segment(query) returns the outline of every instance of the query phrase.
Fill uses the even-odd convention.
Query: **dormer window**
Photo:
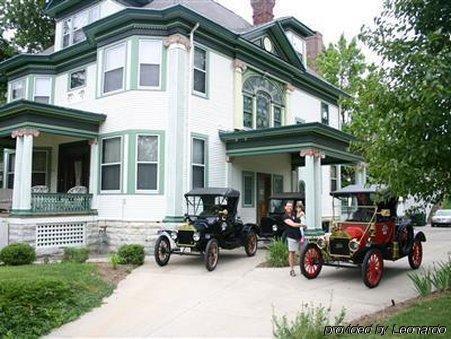
[[[62,47],[64,48],[77,43],[81,42],[85,40],[85,36],[82,28],[99,19],[100,17],[100,6],[98,5],[93,7],[86,9],[63,20],[62,29]]]
[[[291,31],[287,31],[286,34],[293,47],[294,50],[300,55],[303,60],[304,64],[306,64],[306,44],[305,40],[298,35]]]

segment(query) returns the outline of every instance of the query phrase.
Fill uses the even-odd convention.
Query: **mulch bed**
[[[133,267],[128,265],[118,265],[115,270],[110,263],[96,262],[91,264],[93,264],[97,266],[99,273],[103,280],[116,286],[117,286],[119,282],[125,278],[133,269]]]

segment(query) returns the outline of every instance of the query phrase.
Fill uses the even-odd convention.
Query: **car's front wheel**
[[[302,274],[308,279],[312,279],[316,278],[319,274],[322,268],[323,264],[323,259],[321,251],[316,244],[311,243],[304,247],[301,253],[300,260],[300,269]]]
[[[250,230],[246,235],[245,244],[245,246],[244,244],[246,254],[250,257],[255,255],[257,251],[257,236],[255,232],[256,231]]]
[[[376,287],[380,282],[382,278],[383,274],[384,265],[383,264],[383,259],[381,251],[377,249],[370,249],[365,255],[362,265],[362,272],[363,280],[366,286],[370,288]]]
[[[162,236],[157,239],[155,246],[154,253],[155,259],[158,265],[161,266],[166,266],[169,261],[171,253],[170,243],[167,237],[163,236]]]
[[[219,257],[219,245],[216,239],[212,239],[208,241],[208,242],[205,249],[204,258],[206,269],[209,271],[213,271],[216,267],[218,263]]]
[[[418,269],[420,266],[422,262],[423,252],[422,245],[421,241],[417,240],[415,240],[413,244],[410,252],[408,256],[408,258],[409,264],[412,269]]]

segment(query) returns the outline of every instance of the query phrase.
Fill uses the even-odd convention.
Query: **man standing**
[[[296,216],[293,212],[293,203],[288,201],[285,205],[285,213],[283,217],[284,222],[286,226],[286,231],[288,246],[289,254],[288,259],[291,270],[290,269],[290,274],[292,277],[296,276],[294,269],[296,253],[300,251],[300,242],[302,238],[302,234],[300,229],[304,225],[295,222]]]

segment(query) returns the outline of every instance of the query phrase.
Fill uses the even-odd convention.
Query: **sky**
[[[324,42],[327,45],[332,42],[336,42],[342,33],[349,39],[357,35],[360,31],[362,25],[371,25],[375,16],[381,12],[383,0],[276,0],[276,5],[274,10],[276,18],[286,16],[293,16],[312,29],[322,33]],[[250,4],[250,0],[215,0],[230,9],[252,23],[252,9]],[[378,58],[369,50],[361,46],[364,53],[367,57],[369,61],[376,62]]]

